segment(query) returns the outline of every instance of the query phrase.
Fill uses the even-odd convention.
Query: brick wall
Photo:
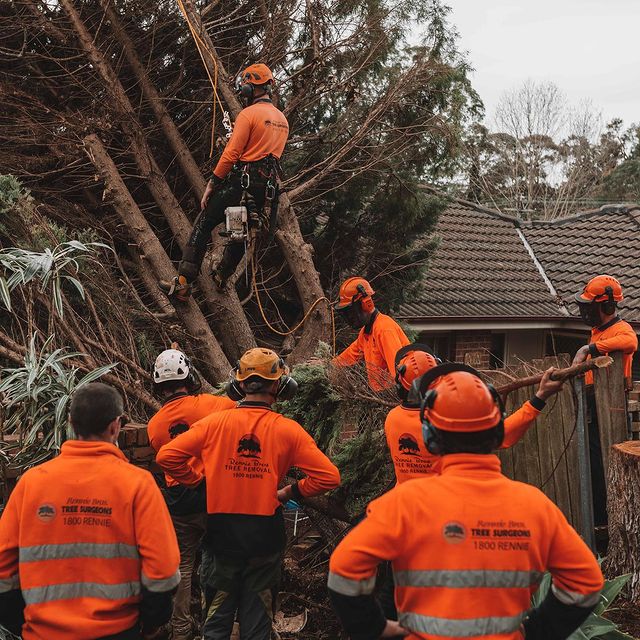
[[[462,362],[479,369],[485,369],[489,368],[491,341],[491,335],[490,331],[480,330],[478,331],[456,332],[454,353],[456,362]]]

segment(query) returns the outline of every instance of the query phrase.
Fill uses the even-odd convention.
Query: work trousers
[[[606,486],[598,419],[593,385],[586,386],[587,412],[590,462],[591,469],[592,497],[594,520],[594,526],[603,526],[607,524],[606,498]]]
[[[197,554],[206,530],[206,513],[201,512],[187,515],[171,515],[177,538],[180,552],[180,567],[181,579],[175,597],[171,624],[173,632],[173,640],[190,640],[194,637],[193,628],[193,622],[190,611],[191,605],[192,576],[197,567],[195,566]]]
[[[190,283],[197,277],[213,230],[218,224],[225,222],[225,212],[226,208],[240,205],[243,194],[243,189],[241,184],[242,172],[235,167],[221,185],[217,187],[209,199],[207,206],[197,217],[189,240],[184,250],[182,260],[179,267],[179,273],[187,278]],[[249,185],[247,192],[253,199],[257,211],[263,211],[268,176],[266,164],[254,163],[248,167]],[[243,256],[245,248],[243,242],[235,242],[227,241],[222,259],[216,270],[224,281],[232,275]]]
[[[213,554],[210,558],[211,565],[204,575],[207,613],[203,631],[203,640],[230,640],[237,611],[239,622],[240,640],[270,640],[274,610],[280,582],[283,552],[268,556],[242,559]]]

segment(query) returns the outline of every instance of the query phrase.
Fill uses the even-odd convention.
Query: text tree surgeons
[[[336,309],[341,312],[351,327],[359,330],[357,338],[344,351],[334,358],[333,363],[339,366],[350,366],[364,360],[370,387],[376,391],[391,387],[393,382],[395,356],[399,349],[410,342],[401,327],[390,317],[382,313],[376,308],[372,297],[375,293],[368,281],[360,277],[351,277],[341,285]]]
[[[419,379],[424,442],[432,454],[442,456],[440,474],[400,484],[369,505],[367,517],[342,540],[331,557],[328,584],[332,602],[349,636],[355,639],[385,637],[410,633],[412,638],[466,638],[473,640],[496,636],[508,640],[559,640],[567,637],[587,618],[598,601],[604,580],[595,557],[558,509],[538,488],[503,477],[498,457],[491,453],[502,444],[504,433],[504,412],[498,394],[483,382],[476,371],[465,365],[453,363],[435,367]],[[386,620],[373,594],[377,565],[386,560],[393,564],[399,623]],[[547,570],[552,574],[552,586],[541,606],[530,610],[530,599]]]
[[[234,370],[226,392],[240,403],[235,408],[215,413],[195,424],[190,430],[174,439],[160,450],[157,461],[166,473],[185,486],[196,486],[206,478],[208,523],[205,547],[212,558],[211,571],[203,571],[208,608],[203,637],[208,640],[229,640],[238,610],[241,636],[259,640],[270,640],[272,617],[286,539],[282,505],[292,498],[298,500],[328,491],[338,486],[340,479],[338,470],[318,448],[309,434],[297,423],[272,410],[275,400],[291,398],[297,387],[280,357],[270,349],[254,348],[245,353]],[[294,466],[305,473],[307,477],[278,490],[278,486],[289,469]],[[203,461],[204,471],[195,470],[189,461],[195,457]]]
[[[261,213],[267,200],[272,212],[278,210],[277,178],[281,172],[279,162],[288,138],[289,126],[286,117],[272,102],[273,75],[267,66],[259,63],[251,65],[244,70],[240,78],[239,93],[247,106],[238,115],[231,136],[215,168],[201,200],[201,211],[197,218],[180,263],[177,277],[170,283],[161,283],[161,287],[171,296],[180,301],[186,301],[191,291],[191,285],[198,276],[207,245],[214,227],[225,220],[226,207],[239,206],[245,192],[251,200],[250,207]],[[232,241],[227,243],[222,260],[214,275],[218,288],[223,289],[229,276],[234,272],[244,252],[244,244]]]
[[[153,375],[153,394],[160,398],[163,406],[149,421],[147,429],[151,446],[158,452],[160,448],[182,433],[189,430],[194,423],[217,411],[234,407],[236,403],[228,398],[199,392],[201,385],[188,357],[181,351],[171,348],[160,353],[155,361]],[[163,491],[176,533],[180,550],[180,566],[181,580],[176,594],[171,622],[173,634],[171,640],[191,640],[195,632],[192,618],[190,614],[192,577],[199,548],[206,529],[206,495],[204,483],[194,489],[182,486],[170,476],[165,474],[166,487]],[[194,458],[188,463],[201,474],[204,468],[200,460]]]
[[[99,382],[80,387],[73,395],[70,410],[70,422],[77,438],[64,443],[57,458],[28,470],[22,477],[11,495],[0,521],[0,623],[26,640],[66,640],[73,638],[133,640],[154,632],[170,619],[173,595],[180,580],[178,544],[165,502],[151,474],[130,464],[116,444],[121,425],[125,422],[122,398],[115,389]]]

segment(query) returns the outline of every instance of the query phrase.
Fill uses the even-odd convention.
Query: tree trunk
[[[157,237],[132,197],[102,142],[94,133],[83,140],[92,162],[105,182],[105,194],[139,248],[142,259],[142,267],[148,264],[156,279],[169,279],[174,272],[173,266]],[[178,305],[175,310],[192,338],[192,350],[201,360],[200,369],[215,382],[226,379],[230,367],[227,359],[222,351],[205,318],[195,301],[190,300],[188,304]]]
[[[134,43],[123,28],[116,10],[110,0],[100,0],[116,37],[122,46],[126,57],[139,82],[143,92],[156,117],[168,142],[176,155],[177,161],[195,193],[199,197],[204,191],[206,183],[199,168],[173,120],[165,107],[161,97],[149,77],[137,54]]]
[[[303,238],[295,213],[286,193],[280,195],[278,232],[276,238],[292,273],[305,314],[314,302],[324,296],[318,273],[314,266],[312,248]],[[218,83],[217,88],[235,120],[242,107],[230,85],[230,78],[203,24],[199,13],[191,0],[182,0],[187,19],[206,46],[207,52],[203,55],[209,74],[213,77],[217,69]],[[311,356],[317,347],[318,340],[329,340],[331,323],[329,308],[321,302],[310,315],[303,328],[301,337],[288,360],[292,363],[299,362]]]
[[[71,0],[60,0],[69,17],[84,51],[105,82],[105,87],[112,96],[121,114],[121,125],[131,144],[131,149],[141,174],[158,206],[162,212],[179,244],[183,249],[188,240],[192,226],[168,185],[154,158],[130,101],[122,85],[112,68],[97,48]],[[217,291],[207,273],[197,280],[212,314],[221,328],[218,337],[232,360],[238,359],[240,353],[249,348],[255,346],[255,340],[237,295],[236,291],[221,293]],[[174,275],[175,271],[168,275],[169,279]]]
[[[609,461],[607,510],[608,516],[609,543],[607,555],[603,564],[605,575],[610,578],[626,573],[631,573],[632,577],[629,583],[631,598],[636,604],[640,603],[640,441],[630,441],[614,445],[611,449]]]

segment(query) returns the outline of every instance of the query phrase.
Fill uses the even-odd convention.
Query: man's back
[[[498,459],[492,455],[453,454],[443,457],[442,475],[406,482],[371,504],[367,518],[339,545],[331,559],[329,585],[335,593],[350,596],[370,591],[375,564],[381,559],[392,560],[400,625],[413,632],[407,638],[459,637],[521,640],[520,625],[530,605],[530,599],[545,571],[550,570],[554,577],[554,594],[575,604],[585,603],[597,597],[601,584],[601,577],[593,556],[557,508],[537,488],[509,480],[501,474]]]
[[[24,637],[51,640],[77,638],[99,638],[132,628],[138,622],[142,589],[166,592],[177,585],[179,555],[173,529],[162,497],[149,473],[130,465],[118,448],[109,443],[72,440],[64,444],[60,456],[27,472],[20,481],[11,497],[0,523],[0,579],[12,570],[12,549],[18,546],[20,587],[26,603]]]

